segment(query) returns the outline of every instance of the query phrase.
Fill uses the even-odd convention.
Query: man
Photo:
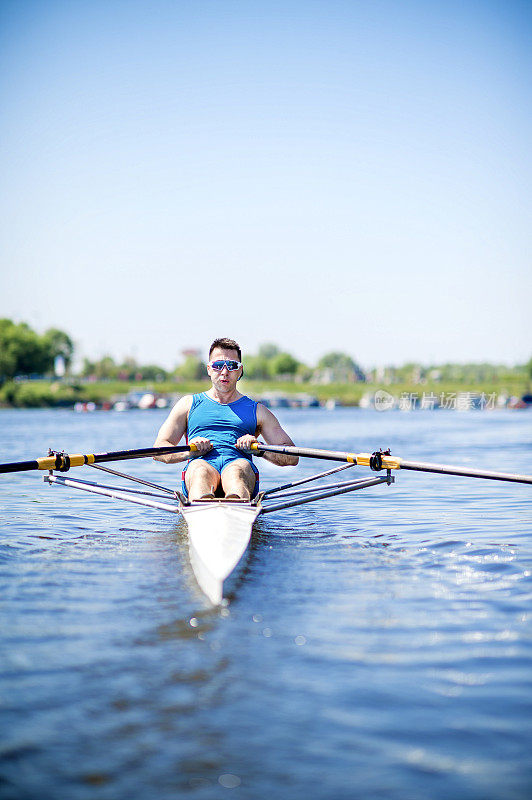
[[[185,396],[178,401],[159,430],[155,446],[175,446],[185,435],[187,443],[196,445],[197,455],[182,453],[157,456],[156,460],[173,463],[191,459],[183,471],[183,492],[192,500],[213,498],[218,491],[229,498],[250,499],[258,494],[258,471],[252,461],[249,449],[260,433],[266,443],[277,445],[294,445],[273,414],[263,405],[240,393],[235,386],[243,373],[240,347],[233,339],[218,338],[210,346],[207,370],[213,386],[201,394]],[[296,465],[299,458],[275,453],[265,453],[264,458],[279,466]]]

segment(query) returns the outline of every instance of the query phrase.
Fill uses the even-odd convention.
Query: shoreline
[[[401,383],[394,384],[374,383],[313,384],[282,381],[254,381],[242,380],[241,391],[271,408],[350,407],[409,410],[438,408],[464,410],[473,409],[521,408],[532,407],[532,396],[527,392],[522,380],[487,382],[477,384],[453,382]],[[69,408],[79,410],[110,410],[123,411],[135,408],[169,408],[183,395],[205,391],[211,384],[207,381],[159,382],[125,382],[121,381],[93,382],[73,379],[51,380],[16,380],[5,384],[0,388],[0,409],[29,408]]]

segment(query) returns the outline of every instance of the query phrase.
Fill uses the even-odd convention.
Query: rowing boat
[[[211,500],[188,503],[180,508],[188,529],[190,562],[199,587],[214,605],[219,605],[223,599],[226,582],[235,572],[248,548],[254,523],[261,510],[260,504],[240,500],[222,501]]]
[[[260,515],[323,498],[380,484],[393,482],[394,478],[389,475],[354,479],[343,482],[298,489],[294,487],[323,478],[343,470],[351,469],[353,465],[349,464],[265,491],[251,501],[224,498],[208,500],[189,501],[182,493],[128,474],[87,462],[88,466],[144,486],[143,490],[105,484],[57,474],[52,470],[44,477],[45,482],[53,485],[67,487],[180,515],[187,525],[188,535],[189,560],[198,586],[213,605],[220,605],[227,594],[228,581],[238,574],[237,567],[243,562],[252,534],[254,523]]]
[[[340,466],[261,492],[253,501],[218,498],[191,502],[180,492],[102,465],[102,463],[193,450],[194,445],[119,451],[109,453],[69,455],[52,451],[45,457],[31,461],[0,464],[0,474],[36,469],[48,471],[44,479],[48,484],[76,489],[180,515],[187,525],[190,563],[199,588],[213,605],[220,605],[227,594],[228,583],[244,560],[252,534],[254,524],[259,516],[306,503],[383,484],[391,485],[395,480],[390,471],[401,469],[532,484],[532,476],[410,461],[391,456],[389,452],[355,453],[284,446],[251,445],[257,455],[272,452],[304,457],[345,462]],[[83,465],[140,485],[142,489],[105,484],[62,475],[72,467]],[[385,470],[385,474],[354,478],[338,482],[322,482],[340,471],[351,471],[356,465],[369,467],[374,473]]]

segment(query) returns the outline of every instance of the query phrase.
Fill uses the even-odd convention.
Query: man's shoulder
[[[257,401],[256,405],[257,417],[261,419],[267,418],[272,419],[272,418],[276,419],[275,414],[264,404],[259,401]]]
[[[194,395],[190,394],[188,395],[184,395],[178,399],[173,408],[176,411],[181,411],[186,410],[188,411],[192,405],[194,399]]]

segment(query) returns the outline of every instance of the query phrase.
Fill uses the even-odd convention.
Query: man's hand
[[[240,437],[236,442],[236,447],[247,452],[253,452],[254,455],[260,455],[260,452],[254,451],[256,450],[251,451],[251,444],[258,443],[258,439],[254,436],[250,434],[245,435]]]
[[[194,445],[197,450],[193,451],[195,456],[198,457],[212,449],[212,444],[209,439],[202,437],[197,437],[189,440],[189,445],[195,444]]]

